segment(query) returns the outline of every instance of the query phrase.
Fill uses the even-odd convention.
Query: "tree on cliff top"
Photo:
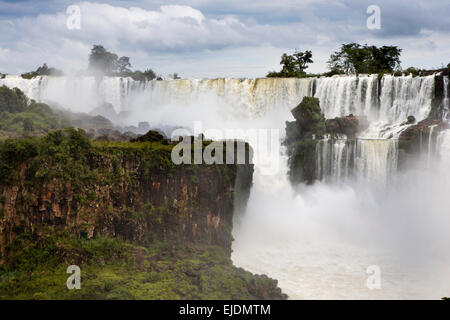
[[[132,66],[130,62],[130,58],[125,56],[119,58],[117,54],[108,51],[101,45],[94,45],[89,56],[89,61],[88,70],[93,73],[97,75],[113,75],[118,76],[131,77],[136,80],[141,81],[148,80],[152,80],[156,78],[156,75],[154,71],[150,69],[148,69],[143,72],[138,70],[134,71],[131,70]]]
[[[302,77],[306,75],[305,70],[309,67],[306,65],[313,62],[312,57],[312,52],[307,50],[303,52],[295,50],[294,54],[290,55],[284,53],[281,58],[280,65],[282,65],[282,71],[278,72],[273,71],[268,74],[267,77]]]
[[[391,73],[400,68],[400,55],[402,50],[395,46],[384,46],[380,47],[364,45],[365,46],[355,43],[351,43],[349,44],[342,44],[340,50],[331,55],[328,65],[332,73],[343,74],[377,73],[387,72]]]
[[[94,45],[89,56],[89,63],[88,68],[90,71],[103,73],[106,74],[111,73],[117,71],[118,67],[118,56],[115,54],[106,50],[103,46],[99,45]]]
[[[21,77],[27,79],[31,79],[38,76],[45,76],[43,75],[50,76],[63,76],[63,72],[61,70],[54,68],[50,67],[49,68],[45,62],[44,64],[36,69],[36,71],[29,72],[21,74]]]
[[[122,73],[124,72],[128,72],[132,71],[130,69],[132,66],[130,62],[130,58],[125,56],[123,56],[117,60],[117,64],[118,72]]]

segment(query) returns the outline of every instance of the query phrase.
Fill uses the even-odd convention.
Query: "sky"
[[[293,53],[295,49],[312,51],[314,63],[310,65],[307,71],[313,73],[326,72],[328,57],[344,43],[355,42],[372,45],[396,45],[402,49],[402,67],[436,68],[450,63],[450,0],[369,0],[180,0],[160,1],[156,0],[132,1],[126,0],[81,2],[62,0],[24,0],[20,1],[0,0],[0,73],[18,74],[34,70],[45,62],[68,73],[86,69],[89,51],[94,44],[100,44],[120,56],[130,56],[133,68],[143,70],[149,68],[164,76],[175,73],[188,78],[244,77],[263,77],[270,71],[280,69],[280,57],[282,53]],[[369,29],[366,22],[373,14],[366,11],[371,4],[380,7],[380,29]],[[67,12],[68,7],[75,5],[79,10],[79,19],[74,19],[73,11]],[[79,28],[73,28],[73,21],[79,21]]]

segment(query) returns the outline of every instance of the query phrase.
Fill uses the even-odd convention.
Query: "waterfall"
[[[105,77],[98,81],[93,77],[62,77],[42,76],[28,80],[15,76],[8,76],[4,79],[0,79],[0,84],[21,89],[33,100],[56,103],[65,108],[77,111],[88,112],[105,102],[111,103],[117,112],[128,111],[131,116],[128,120],[121,116],[121,124],[136,124],[129,122],[142,120],[142,113],[154,118],[158,110],[164,110],[174,106],[183,105],[187,108],[202,108],[197,112],[210,112],[212,107],[219,109],[223,118],[257,118],[282,110],[286,113],[300,102],[303,97],[313,95],[320,99],[320,104],[326,118],[340,117],[350,114],[367,117],[370,127],[357,138],[364,139],[357,142],[347,141],[345,136],[338,139],[327,139],[317,145],[317,176],[324,181],[328,176],[334,181],[351,175],[354,168],[357,175],[372,179],[372,170],[383,169],[389,170],[395,166],[394,162],[381,165],[386,161],[394,161],[390,155],[395,155],[393,144],[389,142],[383,143],[377,139],[396,138],[408,126],[402,125],[409,116],[414,116],[417,122],[425,118],[431,109],[431,104],[434,93],[434,76],[421,77],[403,76],[397,77],[386,75],[379,79],[377,75],[360,75],[358,76],[340,76],[298,79],[263,78],[255,79],[189,79],[139,82],[130,78],[112,77]],[[445,98],[444,105],[448,107],[448,78],[444,77]],[[381,146],[391,148],[389,152]]]
[[[426,118],[430,112],[434,93],[434,75],[425,77],[399,76],[384,75],[379,83],[377,75],[361,75],[359,76],[337,76],[314,79],[317,87],[315,96],[320,99],[321,106],[326,118],[342,117],[350,114],[367,117],[370,123],[369,129],[364,133],[362,137],[379,138],[386,138],[392,135],[398,137],[401,131],[400,125],[405,122],[408,116],[414,116],[417,122]]]
[[[397,168],[397,159],[398,155],[397,146],[397,140],[393,139],[346,139],[342,138],[336,139],[329,139],[328,137],[323,140],[318,142],[316,148],[316,175],[318,180],[334,182],[344,182],[350,178],[355,178],[360,181],[367,181],[374,184],[384,185],[390,178]]]
[[[443,120],[450,120],[449,117],[450,108],[449,95],[448,90],[449,92],[449,78],[446,76],[444,76],[443,79],[443,89],[444,93],[443,102]]]
[[[14,76],[6,75],[6,77],[0,80],[0,86],[4,85],[10,88],[18,88],[23,91],[26,96],[37,101],[42,101],[41,96],[43,77],[36,77],[32,79],[25,79],[19,76]]]
[[[147,106],[175,103],[201,99],[208,96],[220,99],[226,105],[258,117],[273,109],[296,106],[304,96],[311,96],[315,87],[314,96],[320,99],[321,106],[326,118],[340,117],[350,114],[367,117],[370,122],[379,126],[397,125],[405,121],[408,116],[414,116],[417,121],[423,120],[430,112],[434,86],[434,76],[422,77],[403,76],[397,77],[386,75],[379,81],[377,75],[361,75],[359,76],[339,76],[304,79],[287,78],[231,79],[192,79],[138,82],[130,78],[106,77],[97,82],[95,78],[87,76],[77,77],[64,77],[42,76],[28,80],[17,76],[8,76],[0,80],[0,84],[21,89],[26,95],[35,100],[55,102],[64,107],[79,111],[88,111],[103,102],[111,103],[117,112],[133,109],[132,98],[136,93],[147,92]],[[446,99],[448,105],[448,78],[444,78]]]
[[[371,119],[375,119],[378,113],[377,96],[377,91],[378,79],[376,74],[371,76],[342,76],[324,77],[315,79],[317,89],[315,93],[315,97],[319,98],[323,112],[326,118],[330,118],[339,117],[351,114],[358,115],[364,115]]]
[[[430,163],[433,152],[434,152],[433,147],[433,140],[432,142],[433,136],[433,132],[435,127],[437,127],[437,124],[434,124],[429,127],[428,145],[427,148],[427,164],[429,168],[430,164]]]
[[[411,77],[413,75],[398,77],[388,75],[383,77],[382,81],[380,103],[380,118],[383,122],[388,123],[397,124],[405,121],[408,116],[414,116],[417,122],[426,118],[431,109],[431,105],[434,94],[434,75],[423,77]]]
[[[11,88],[16,87],[23,91],[29,98],[40,102],[55,103],[65,108],[80,112],[89,112],[103,103],[111,103],[117,112],[128,109],[129,105],[129,98],[137,91],[142,88],[139,82],[130,78],[110,77],[105,77],[98,81],[93,77],[86,76],[80,77],[69,77],[39,76],[29,80],[16,76],[7,76],[3,79],[0,79],[0,85],[5,85]]]
[[[351,114],[362,116],[366,116],[370,122],[376,122],[380,121],[384,124],[398,124],[405,121],[408,116],[414,116],[417,121],[423,120],[429,113],[433,96],[434,84],[434,75],[426,77],[398,76],[386,75],[382,77],[380,89],[378,86],[378,75],[361,75],[359,76],[335,76],[315,79],[317,87],[315,96],[320,99],[321,106],[326,118],[331,118],[345,116]],[[382,92],[378,99],[378,91]]]
[[[151,81],[147,83],[145,88],[146,94],[146,100],[149,105],[167,105],[181,103],[195,103],[207,100],[211,100],[222,105],[232,112],[246,116],[259,117],[272,110],[276,110],[280,108],[291,108],[299,103],[303,97],[308,95],[311,90],[311,82],[307,79],[285,79],[271,78],[249,79],[225,79],[180,80],[158,81]]]
[[[351,171],[354,165],[355,145],[353,140],[347,140],[345,136],[343,136],[337,139],[332,139],[328,136],[316,144],[316,176],[318,180],[337,183],[336,182],[344,181],[350,177]]]
[[[441,164],[447,168],[450,168],[450,130],[445,130],[438,133],[436,145],[441,162]]]
[[[294,189],[287,178],[287,156],[282,151],[279,171],[272,175],[262,175],[259,163],[255,162],[254,181],[245,215],[233,227],[234,238],[232,258],[235,264],[256,273],[264,273],[279,280],[280,287],[293,298],[385,298],[439,298],[448,294],[450,279],[439,268],[443,265],[435,258],[443,256],[445,270],[450,240],[448,236],[449,222],[445,201],[449,188],[448,174],[438,185],[434,176],[406,175],[407,180],[389,182],[389,178],[397,166],[398,150],[396,136],[408,125],[401,125],[410,114],[418,121],[424,119],[430,111],[435,77],[402,77],[363,75],[341,77],[302,79],[203,79],[137,82],[129,78],[105,78],[97,83],[94,78],[40,77],[29,80],[9,76],[0,80],[0,85],[20,88],[30,97],[39,101],[51,101],[76,111],[90,111],[102,102],[111,102],[117,112],[128,110],[131,118],[154,123],[159,120],[168,125],[180,125],[180,121],[203,120],[206,126],[226,130],[231,124],[243,128],[276,128],[284,131],[284,122],[291,119],[289,112],[305,95],[318,97],[326,117],[344,116],[350,113],[366,116],[370,123],[369,129],[356,139],[348,139],[344,136],[316,141],[316,173],[321,181],[311,186],[298,186],[299,190]],[[450,169],[450,129],[437,134],[436,150],[442,161],[443,168]],[[365,286],[368,276],[367,267],[375,264],[380,266],[382,274],[382,290],[370,290]],[[411,261],[426,269],[410,268]],[[232,121],[227,121],[228,114],[232,114]],[[332,182],[343,181],[337,186]],[[422,170],[418,174],[429,174]]]
[[[392,139],[358,139],[357,145],[356,168],[359,178],[363,178],[372,183],[377,183],[381,185],[384,185],[392,175],[392,174],[397,168],[397,141]]]

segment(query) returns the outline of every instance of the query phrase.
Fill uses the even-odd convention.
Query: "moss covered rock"
[[[286,122],[286,137],[285,142],[289,157],[289,175],[292,183],[298,183],[305,182],[309,184],[316,180],[316,164],[317,166],[316,151],[318,142],[327,135],[332,139],[341,138],[343,135],[350,139],[355,139],[358,133],[364,130],[368,127],[368,120],[364,117],[357,117],[351,114],[343,117],[337,117],[333,119],[325,119],[320,108],[320,103],[318,98],[305,97],[299,105],[291,111],[296,121]]]
[[[368,124],[366,118],[357,117],[351,114],[343,117],[337,117],[333,119],[328,119],[325,121],[326,127],[326,132],[332,136],[336,136],[343,135],[347,136],[349,138],[355,138],[357,135],[357,133],[367,128]]]
[[[325,133],[325,119],[320,108],[319,98],[309,97],[304,97],[301,103],[293,109],[291,112],[294,117],[299,128],[301,138],[305,137],[310,138],[312,135],[321,136]]]

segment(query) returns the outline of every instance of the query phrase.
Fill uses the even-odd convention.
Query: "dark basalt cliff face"
[[[29,184],[26,176],[31,167],[29,162],[18,167],[20,181],[8,186],[0,185],[0,194],[3,200],[0,207],[3,216],[0,222],[0,243],[3,256],[7,257],[5,247],[14,240],[15,236],[23,232],[42,233],[44,229],[66,230],[88,238],[99,236],[118,237],[144,245],[156,240],[164,241],[171,240],[186,242],[218,245],[230,252],[235,183],[237,170],[235,166],[201,166],[197,168],[180,166],[169,171],[157,170],[140,174],[143,164],[143,160],[140,155],[118,157],[116,165],[109,156],[93,156],[86,164],[91,171],[98,171],[98,181],[91,186],[78,186],[69,180],[54,178],[39,185]],[[104,183],[102,176],[112,174],[115,166],[120,172],[116,184]],[[48,170],[58,170],[55,166]]]
[[[53,133],[41,139],[29,139],[5,142],[1,147],[0,157],[4,161],[0,171],[0,244],[3,269],[8,274],[20,271],[24,274],[36,274],[36,270],[58,268],[72,264],[80,264],[86,268],[107,264],[117,268],[130,260],[135,261],[126,268],[125,275],[136,268],[135,272],[167,273],[165,279],[161,279],[160,288],[140,293],[128,291],[119,298],[229,298],[244,298],[273,299],[285,297],[276,286],[276,281],[263,277],[254,276],[247,272],[233,267],[230,259],[232,239],[233,208],[245,206],[251,185],[253,165],[173,165],[170,156],[174,145],[160,137],[161,141],[111,142],[91,142],[83,132],[71,129]],[[92,254],[87,248],[98,244],[107,238],[114,250],[105,256],[103,251]],[[23,294],[0,280],[0,296],[18,298]],[[102,287],[97,293],[81,293],[70,298],[110,298],[109,291]],[[185,279],[190,285],[182,289],[168,286],[166,279]],[[22,284],[35,295],[19,272],[14,281]],[[190,259],[205,261],[186,274],[183,270],[192,268]],[[169,265],[177,266],[183,261],[182,267],[172,270]],[[161,244],[171,249],[160,251]],[[204,278],[201,287],[198,280],[203,274]],[[55,298],[51,293],[41,298]],[[151,255],[150,251],[158,252],[156,257]],[[30,258],[34,255],[43,259]],[[219,281],[230,282],[220,285]],[[58,288],[54,294],[61,294]],[[216,264],[218,269],[211,271]],[[41,272],[48,277],[47,271]]]

